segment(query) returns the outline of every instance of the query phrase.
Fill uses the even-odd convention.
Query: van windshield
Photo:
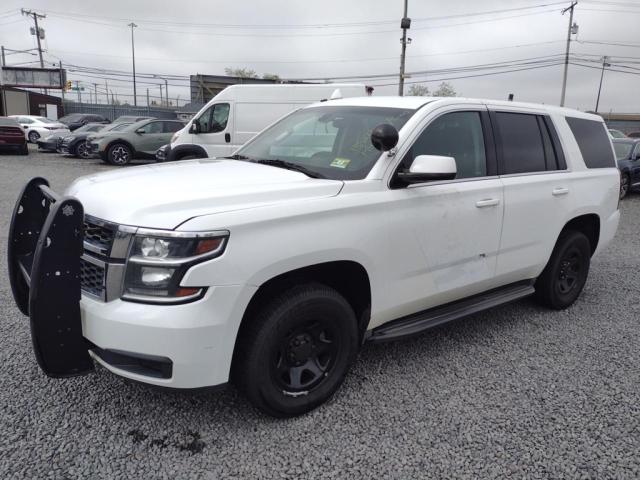
[[[381,154],[371,143],[371,132],[378,124],[389,123],[399,130],[413,114],[416,110],[395,108],[340,106],[321,106],[299,110],[286,117],[260,134],[237,152],[236,158],[252,161],[281,161],[296,165],[316,174],[320,177],[338,180],[355,180],[365,178]]]

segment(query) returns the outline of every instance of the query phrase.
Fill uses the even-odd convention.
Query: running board
[[[527,281],[509,285],[461,300],[404,317],[383,325],[372,330],[366,341],[376,343],[400,339],[414,335],[439,325],[482,311],[523,298],[533,294],[535,290],[531,282]]]

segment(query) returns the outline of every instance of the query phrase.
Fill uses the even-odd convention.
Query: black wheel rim
[[[302,327],[291,330],[281,337],[278,342],[273,356],[272,371],[276,383],[285,395],[297,396],[305,394],[319,386],[332,370],[342,346],[339,335],[334,326],[325,320],[317,320],[308,323]]]
[[[39,134],[36,132],[30,132],[29,135],[29,140],[33,143],[35,143],[39,137]]]
[[[576,248],[569,248],[560,261],[560,266],[556,282],[556,288],[559,294],[565,296],[570,294],[580,288],[583,282],[585,269],[584,262],[584,258],[582,252]]]
[[[81,143],[77,148],[78,155],[82,158],[88,158],[89,155],[88,152],[86,143]]]

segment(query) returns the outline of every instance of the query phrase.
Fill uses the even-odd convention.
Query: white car
[[[57,135],[61,136],[69,133],[70,132],[67,126],[59,122],[41,116],[21,115],[13,115],[9,118],[14,118],[25,130],[25,135],[29,142],[36,143],[41,138],[46,138],[52,135]]]
[[[10,232],[9,268],[14,297],[21,310],[30,315],[34,348],[40,366],[52,377],[91,373],[94,360],[118,375],[150,384],[184,389],[236,383],[256,406],[271,415],[284,417],[304,413],[326,401],[338,389],[363,342],[383,342],[416,334],[444,322],[531,295],[551,309],[565,309],[576,301],[586,283],[591,258],[609,244],[617,230],[620,177],[605,125],[599,116],[551,106],[456,98],[372,97],[329,101],[302,108],[269,127],[228,158],[194,160],[108,172],[79,179],[59,198],[40,177],[29,182],[17,204]]]

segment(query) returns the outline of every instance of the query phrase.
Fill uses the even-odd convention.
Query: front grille
[[[81,258],[80,265],[81,286],[82,290],[97,297],[104,298],[105,288],[105,269]]]
[[[102,254],[107,255],[109,254],[115,236],[116,230],[107,226],[92,222],[92,221],[85,218],[84,227],[84,241],[93,247],[97,248]]]

